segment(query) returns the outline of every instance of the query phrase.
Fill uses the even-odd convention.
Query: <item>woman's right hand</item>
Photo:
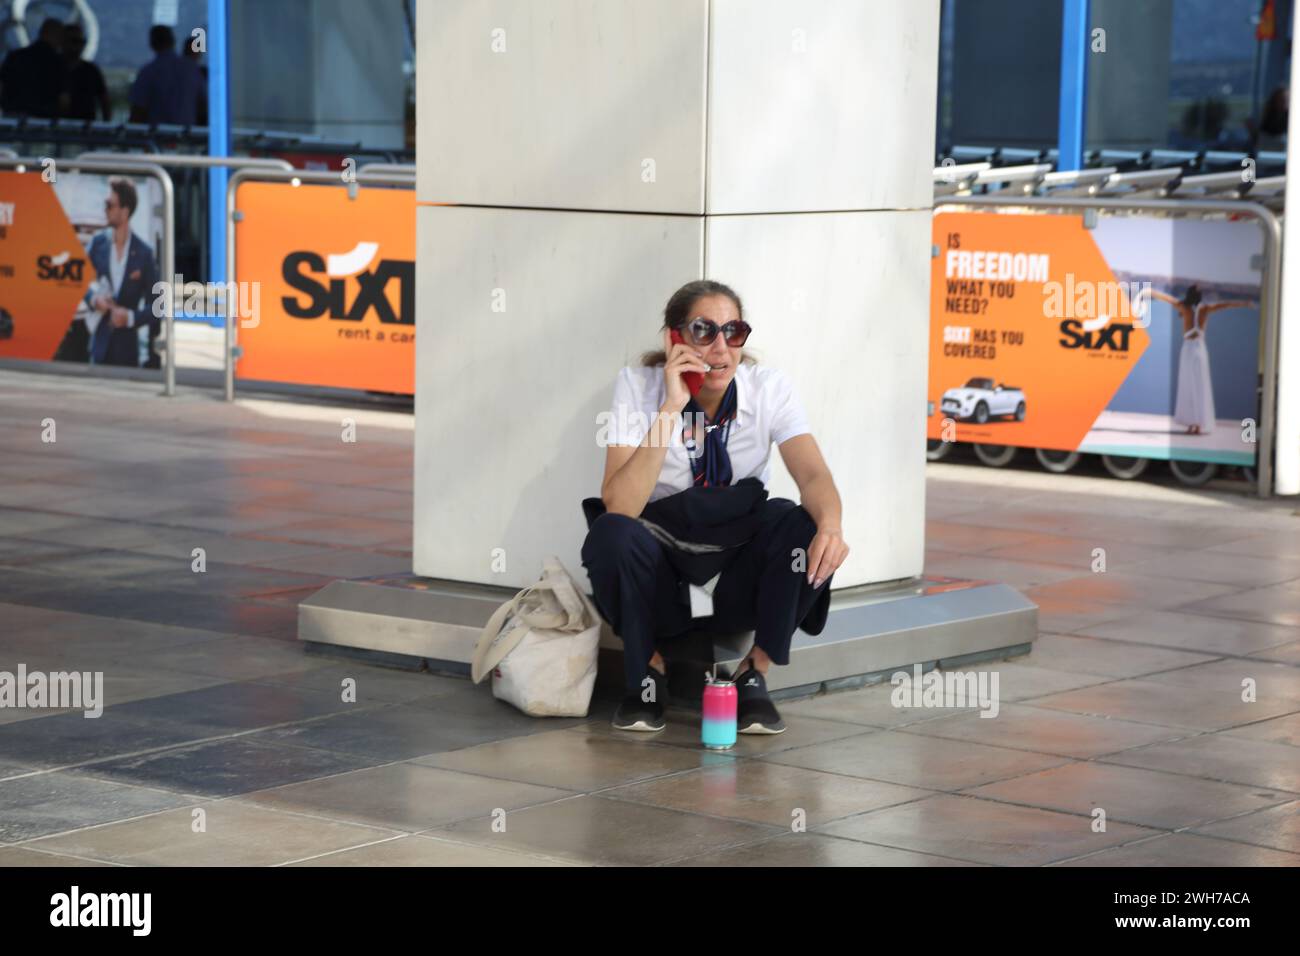
[[[691,396],[688,388],[682,378],[682,372],[693,372],[708,373],[709,367],[695,348],[684,343],[673,342],[669,331],[665,329],[663,333],[664,351],[667,358],[664,371],[666,405],[670,411],[679,412],[684,409]]]

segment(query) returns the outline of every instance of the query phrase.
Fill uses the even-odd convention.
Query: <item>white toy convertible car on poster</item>
[[[996,384],[991,378],[976,378],[969,379],[964,387],[948,389],[941,398],[941,413],[956,419],[968,419],[982,425],[994,417],[1013,416],[1016,421],[1024,421],[1026,409],[1024,394],[1020,388],[1003,384]]]

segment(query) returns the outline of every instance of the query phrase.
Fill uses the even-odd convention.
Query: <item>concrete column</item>
[[[417,371],[414,573],[424,576],[518,588],[536,579],[545,555],[556,554],[580,576],[581,498],[598,493],[605,454],[595,438],[619,368],[658,344],[663,305],[677,286],[701,276],[725,281],[743,296],[758,358],[792,375],[845,501],[844,527],[854,553],[835,579],[839,587],[912,577],[922,571],[924,531],[924,430],[931,203],[939,0],[711,0],[441,0],[418,9]],[[798,498],[774,451],[773,494]]]

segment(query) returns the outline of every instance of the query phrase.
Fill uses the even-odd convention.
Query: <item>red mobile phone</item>
[[[682,372],[681,376],[692,398],[697,397],[702,388],[704,380],[704,373],[694,372]],[[684,344],[684,340],[680,333],[676,330],[670,330],[670,340],[675,343]]]

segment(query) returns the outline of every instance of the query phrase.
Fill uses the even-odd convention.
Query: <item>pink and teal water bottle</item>
[[[716,674],[707,674],[703,695],[701,740],[705,749],[725,750],[734,746],[737,739],[737,708],[738,694],[734,681],[717,680]]]

